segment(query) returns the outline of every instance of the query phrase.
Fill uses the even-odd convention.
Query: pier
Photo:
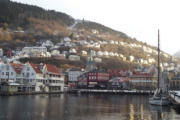
[[[44,94],[60,94],[64,92],[0,92],[0,96],[13,96],[26,95],[31,95]]]
[[[155,92],[152,90],[110,90],[94,89],[70,89],[70,90],[62,92],[58,91],[59,92],[0,92],[0,96],[12,96],[25,95],[29,95],[44,94],[56,94],[69,93],[82,94],[80,93],[85,94],[130,94],[134,95],[132,94],[137,95],[135,94],[144,95],[151,95]]]
[[[67,91],[70,93],[77,93],[88,94],[92,94],[90,93],[95,94],[97,93],[98,95],[98,93],[101,94],[99,93],[104,94],[138,94],[147,95],[151,94],[151,95],[155,92],[152,90],[109,90],[95,89],[74,89]]]

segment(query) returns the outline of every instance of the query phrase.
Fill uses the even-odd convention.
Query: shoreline
[[[45,94],[124,94],[139,95],[151,95],[155,92],[151,90],[152,91],[148,90],[109,90],[93,89],[73,89],[71,90],[66,91],[62,92],[61,91],[55,92],[0,92],[0,96],[13,96],[26,95],[30,95]]]
[[[14,96],[27,95],[32,95],[45,94],[61,94],[65,92],[59,92],[61,91],[57,92],[0,92],[0,96]]]

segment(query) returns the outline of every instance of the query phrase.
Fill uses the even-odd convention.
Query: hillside
[[[68,30],[67,31],[67,26],[72,25],[74,21],[74,19],[68,15],[67,14],[54,11],[50,10],[45,10],[41,8],[36,6],[32,6],[14,2],[12,2],[8,0],[0,0],[0,36],[1,46],[2,48],[5,44],[7,47],[13,47],[14,43],[18,46],[23,46],[27,44],[35,44],[36,41],[40,39],[49,38],[60,38],[66,36],[70,34]],[[9,43],[11,44],[7,44],[7,42]]]
[[[46,10],[40,7],[23,4],[9,1],[10,0],[0,0],[0,43],[1,41],[0,47],[4,49],[11,48],[12,50],[21,49],[25,46],[35,46],[39,45],[47,40],[51,40],[54,45],[60,43],[64,42],[64,38],[69,37],[72,41],[73,46],[69,47],[60,46],[59,51],[62,53],[64,49],[68,50],[73,47],[77,52],[76,54],[81,56],[81,58],[85,57],[86,60],[91,50],[94,50],[98,55],[95,56],[102,59],[103,63],[99,64],[100,67],[107,68],[118,68],[123,66],[123,68],[128,67],[128,68],[135,67],[138,63],[139,59],[145,65],[155,64],[157,57],[157,52],[156,47],[151,46],[130,37],[124,33],[119,31],[114,30],[98,23],[93,22],[85,20],[76,20],[70,16],[64,13],[58,12],[51,10]],[[170,59],[170,55],[162,52],[162,61],[166,62]],[[83,51],[87,51],[88,55],[84,56],[80,53]],[[82,62],[82,64],[77,64],[77,66],[85,67],[84,66],[86,62]],[[108,53],[108,55],[102,55],[99,53]],[[68,62],[64,61],[63,64],[71,64]],[[81,43],[86,42],[86,45]]]

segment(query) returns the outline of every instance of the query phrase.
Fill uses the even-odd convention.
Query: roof
[[[10,63],[11,66],[17,74],[20,74],[24,66],[24,64],[20,64]]]
[[[79,68],[73,68],[68,71],[81,71],[81,69]]]
[[[105,73],[109,74],[106,70],[100,69],[102,70],[96,69],[90,71],[87,73]]]
[[[30,63],[31,67],[33,68],[36,73],[40,73],[41,74],[42,73],[41,68],[41,66],[39,65]]]
[[[60,69],[59,69],[55,66],[54,65],[46,64],[47,71],[51,73],[58,74],[60,75],[61,73]]]

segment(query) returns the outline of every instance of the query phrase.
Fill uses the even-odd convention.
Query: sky
[[[173,54],[180,50],[180,45],[178,44],[180,39],[180,35],[178,34],[180,31],[180,0],[11,0],[14,1],[34,5],[36,5],[48,10],[54,10],[65,13],[71,16],[76,19],[83,19],[92,21],[100,23],[111,28],[122,32],[133,38],[135,38],[140,41],[142,41],[154,46],[157,46],[157,32],[160,28],[160,48],[167,53]]]

